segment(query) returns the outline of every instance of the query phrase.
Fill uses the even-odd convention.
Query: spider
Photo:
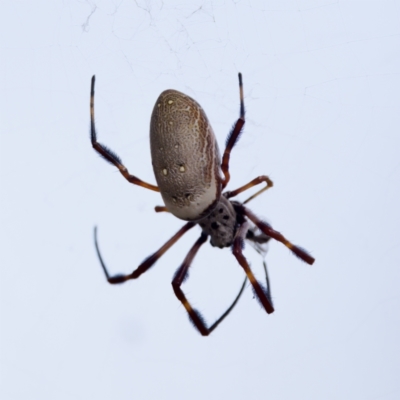
[[[130,173],[116,153],[97,141],[94,113],[95,76],[92,76],[90,104],[92,146],[104,159],[116,167],[129,182],[153,191],[161,193],[165,206],[155,206],[155,212],[169,212],[178,218],[188,222],[158,250],[147,258],[130,274],[110,275],[100,253],[97,237],[97,227],[94,231],[95,248],[106,278],[110,284],[120,284],[132,279],[136,279],[144,273],[174,244],[188,231],[196,225],[201,226],[201,234],[174,275],[172,285],[175,294],[185,308],[194,327],[204,336],[208,336],[227,316],[232,310],[242,294],[248,278],[253,288],[255,296],[268,314],[274,312],[265,262],[266,284],[265,288],[255,277],[243,253],[245,238],[257,246],[262,246],[272,238],[282,243],[304,262],[312,265],[315,259],[303,249],[293,244],[267,223],[258,218],[245,204],[273,186],[273,182],[266,176],[260,176],[235,190],[222,192],[230,180],[229,168],[230,152],[240,137],[245,121],[242,76],[239,72],[240,116],[229,133],[221,162],[220,154],[214,133],[205,113],[196,101],[183,93],[173,90],[167,90],[161,93],[154,106],[150,124],[150,140],[153,169],[158,186],[143,181]],[[182,290],[181,286],[188,274],[189,267],[201,246],[207,241],[209,236],[211,246],[222,248],[230,247],[234,256],[244,271],[246,276],[238,294],[230,306],[212,325],[208,326],[199,311],[192,307]],[[265,186],[242,203],[230,199],[247,190],[264,182]]]

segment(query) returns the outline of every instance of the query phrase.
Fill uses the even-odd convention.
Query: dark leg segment
[[[122,175],[131,183],[135,184],[154,191],[158,192],[160,191],[158,187],[143,181],[133,175],[131,175],[127,169],[122,163],[121,159],[114,152],[103,145],[97,142],[97,136],[95,127],[94,108],[94,98],[95,78],[93,75],[91,83],[90,112],[91,118],[91,140],[93,148],[107,161],[117,167]]]
[[[267,266],[265,259],[263,261],[263,265],[266,281],[266,285],[268,293],[268,296],[272,305],[272,295],[270,283],[268,271]]]
[[[250,241],[250,243],[253,247],[263,258],[263,264],[266,281],[266,285],[269,296],[272,300],[272,295],[268,271],[266,261],[265,262],[266,248],[262,246],[269,242],[271,238],[262,232],[256,234],[256,229],[259,229],[255,227],[248,229],[246,235],[246,239]]]
[[[298,257],[305,262],[311,265],[314,263],[315,259],[305,250],[293,244],[284,237],[280,232],[276,231],[268,224],[264,222],[258,218],[247,208],[241,205],[235,206],[238,211],[247,216],[258,228],[268,236],[282,243],[294,253]]]
[[[242,250],[247,231],[249,227],[249,224],[246,220],[239,228],[235,239],[233,243],[232,249],[233,253],[237,260],[244,270],[248,278],[254,289],[255,294],[264,308],[267,313],[269,314],[274,312],[274,308],[272,302],[269,291],[269,287],[265,288],[258,282],[253,274],[247,261],[243,254]]]
[[[224,196],[229,199],[230,198],[234,197],[243,192],[265,181],[266,185],[266,186],[260,190],[250,197],[245,201],[241,204],[245,204],[259,195],[273,186],[273,183],[268,176],[259,176],[247,184],[233,191],[228,191],[224,193]]]
[[[245,287],[247,279],[246,278],[237,296],[231,305],[211,327],[207,327],[206,323],[199,311],[193,308],[186,298],[181,288],[181,286],[187,276],[188,270],[194,258],[202,244],[206,242],[208,236],[206,234],[202,233],[199,239],[195,243],[187,255],[182,264],[177,271],[172,282],[173,289],[177,297],[181,302],[189,315],[190,320],[193,324],[203,336],[208,336],[229,314],[237,303]]]
[[[229,164],[230,154],[232,149],[238,140],[242,131],[243,127],[245,123],[245,115],[243,95],[243,91],[242,74],[240,73],[238,74],[239,78],[240,100],[240,116],[228,136],[226,142],[226,147],[223,156],[222,160],[221,169],[223,173],[225,178],[222,183],[222,188],[225,188],[228,183],[230,179],[229,168]]]
[[[100,252],[97,239],[97,227],[95,227],[94,232],[94,236],[96,251],[100,262],[104,272],[107,279],[110,284],[117,284],[122,283],[128,280],[137,279],[140,275],[148,270],[157,260],[191,228],[197,224],[189,221],[170,239],[156,252],[144,260],[131,274],[123,275],[122,274],[111,276],[109,274]]]

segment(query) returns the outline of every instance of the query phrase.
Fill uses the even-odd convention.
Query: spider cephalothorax
[[[220,199],[213,210],[207,216],[200,220],[198,222],[204,233],[210,236],[210,245],[221,248],[228,247],[232,245],[234,237],[236,233],[237,223],[237,215],[232,204],[225,196],[221,196]]]
[[[288,241],[285,237],[253,214],[245,204],[272,186],[272,181],[266,176],[259,176],[247,184],[233,191],[222,192],[230,180],[229,167],[230,154],[241,133],[245,122],[242,77],[239,72],[240,104],[240,116],[228,136],[221,163],[220,155],[215,135],[204,111],[196,101],[183,93],[173,90],[167,90],[161,93],[154,106],[150,126],[150,139],[153,169],[158,186],[147,183],[130,174],[118,156],[105,146],[98,142],[94,120],[94,95],[95,77],[92,78],[91,91],[91,139],[93,148],[109,162],[118,168],[121,173],[129,182],[157,192],[161,193],[165,206],[156,206],[156,212],[167,211],[179,218],[188,222],[156,252],[147,258],[130,274],[110,276],[100,253],[97,240],[97,232],[95,228],[95,244],[97,253],[108,282],[112,284],[122,283],[137,278],[151,267],[183,234],[196,225],[200,226],[202,230],[200,237],[192,247],[174,276],[172,284],[176,296],[182,303],[189,315],[190,320],[202,335],[209,335],[230,312],[238,301],[248,278],[256,296],[268,314],[274,311],[270,294],[269,281],[265,265],[266,287],[256,280],[243,253],[244,242],[247,238],[253,244],[258,252],[264,252],[263,245],[272,238],[282,243],[301,259],[311,265],[315,260],[306,251]],[[209,327],[199,312],[190,305],[181,288],[194,256],[210,235],[210,245],[221,248],[231,247],[233,254],[244,271],[246,277],[237,296],[231,305],[219,319]],[[243,203],[229,200],[248,189],[262,183],[267,184]]]

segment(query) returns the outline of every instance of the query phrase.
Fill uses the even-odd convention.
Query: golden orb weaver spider
[[[274,183],[266,176],[260,176],[236,190],[223,192],[230,179],[229,168],[230,152],[240,137],[245,121],[242,76],[239,72],[240,106],[240,116],[229,133],[221,162],[218,146],[213,130],[202,107],[192,98],[175,90],[167,90],[161,93],[155,104],[152,114],[150,126],[150,142],[153,168],[158,186],[147,183],[130,174],[116,153],[98,142],[94,119],[94,100],[95,76],[92,77],[90,106],[91,122],[91,140],[93,148],[107,161],[116,167],[129,182],[160,193],[166,205],[154,207],[156,212],[168,211],[178,218],[188,222],[158,250],[147,258],[131,274],[110,275],[100,253],[97,238],[97,229],[94,230],[96,251],[107,280],[111,284],[119,284],[138,277],[145,272],[174,244],[189,230],[198,224],[202,230],[201,235],[192,247],[173,277],[172,284],[174,292],[185,308],[193,325],[204,336],[209,335],[232,310],[242,294],[248,278],[253,288],[255,295],[267,313],[274,312],[270,291],[268,275],[266,270],[266,288],[256,279],[243,253],[245,239],[260,245],[267,243],[271,238],[282,243],[304,262],[312,265],[315,259],[303,249],[293,244],[282,235],[248,209],[245,204],[271,187]],[[181,286],[187,276],[189,268],[198,250],[207,240],[210,235],[210,245],[222,248],[231,246],[233,254],[247,275],[238,294],[231,305],[212,325],[208,326],[199,311],[193,308],[182,291]],[[243,203],[229,200],[247,190],[263,182],[267,184]]]

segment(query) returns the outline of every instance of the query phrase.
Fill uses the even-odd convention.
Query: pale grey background
[[[400,173],[400,2],[395,0],[359,1],[310,0],[284,1],[29,1],[3,0],[0,7],[1,223],[1,399],[398,399],[400,395],[399,371],[400,359],[400,228],[399,195]],[[170,87],[196,97],[209,116],[221,147],[239,112],[237,72],[243,72],[247,121],[242,139],[232,154],[230,190],[266,173],[275,181],[275,188],[252,202],[250,207],[296,243],[310,250],[317,260],[312,268],[297,259],[279,243],[272,243],[267,256],[276,311],[269,317],[259,306],[248,287],[235,312],[208,338],[201,337],[191,326],[183,308],[174,295],[169,281],[200,232],[194,228],[141,279],[114,288],[106,283],[94,251],[91,231],[96,223],[104,256],[112,272],[129,272],[166,241],[183,223],[167,214],[155,215],[153,205],[162,204],[160,195],[129,184],[91,149],[88,135],[90,77],[97,74],[96,119],[100,140],[118,153],[134,175],[153,183],[148,136],[150,114],[158,93]],[[223,251],[206,246],[199,253],[184,291],[211,323],[235,296],[244,274],[227,248]],[[260,277],[261,259],[249,246],[245,252]]]

